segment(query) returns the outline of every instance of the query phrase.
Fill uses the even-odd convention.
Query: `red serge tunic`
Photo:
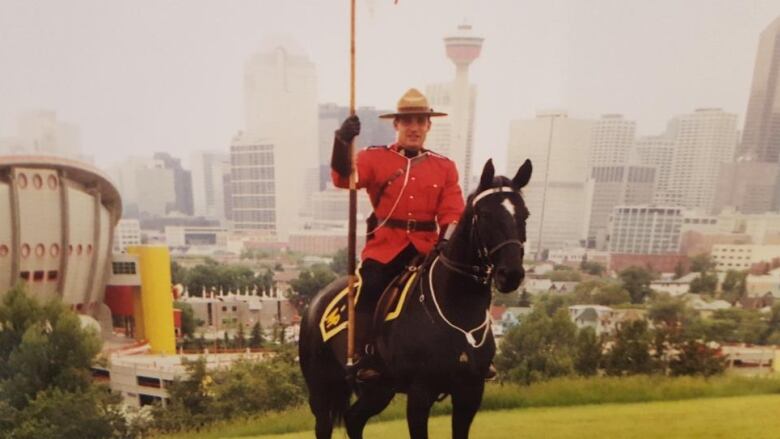
[[[445,157],[430,151],[424,150],[416,157],[409,159],[400,152],[397,144],[386,146],[375,146],[361,150],[357,155],[356,167],[357,177],[357,187],[366,189],[372,201],[376,200],[381,188],[399,169],[404,172],[387,185],[374,209],[380,225],[387,216],[397,220],[436,221],[440,228],[458,220],[464,208],[464,199],[458,180],[458,174],[454,162]],[[404,229],[384,226],[376,230],[372,239],[367,241],[362,253],[362,259],[372,259],[382,263],[388,263],[411,242],[419,252],[425,254],[431,251],[438,238],[437,231],[414,231],[408,232]],[[349,180],[332,169],[331,174],[334,185],[341,188],[349,188]],[[410,160],[424,160],[411,167],[406,188],[402,190],[406,176],[405,172]],[[397,199],[397,206],[392,210]]]

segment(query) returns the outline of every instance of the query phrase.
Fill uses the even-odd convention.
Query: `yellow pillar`
[[[136,322],[144,327],[143,332],[154,353],[175,354],[175,337],[173,313],[173,302],[169,252],[167,246],[132,246],[127,248],[127,252],[138,256],[141,285],[141,303],[143,322]]]

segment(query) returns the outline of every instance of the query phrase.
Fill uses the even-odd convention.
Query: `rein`
[[[471,233],[471,241],[477,243],[477,253],[480,261],[478,265],[464,264],[450,259],[441,253],[435,257],[428,271],[428,282],[432,300],[438,314],[447,325],[463,334],[468,344],[474,348],[480,348],[486,341],[492,320],[488,308],[485,312],[486,316],[484,322],[468,331],[452,323],[444,314],[437,300],[433,282],[433,274],[436,264],[439,260],[450,270],[473,279],[478,283],[485,286],[489,285],[492,279],[494,265],[491,260],[491,256],[500,249],[509,245],[518,245],[522,248],[525,244],[521,241],[516,239],[506,240],[488,249],[479,235],[477,226],[478,216],[475,210],[472,216]],[[479,193],[473,199],[471,203],[472,208],[476,207],[477,202],[492,194],[509,192],[516,193],[513,188],[506,186],[489,189]],[[474,333],[484,329],[481,340],[477,343]],[[424,290],[421,290],[420,301],[424,308]]]

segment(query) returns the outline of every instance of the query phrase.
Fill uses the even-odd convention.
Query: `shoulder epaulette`
[[[431,150],[426,150],[429,154],[435,157],[451,161],[451,159],[443,155]]]

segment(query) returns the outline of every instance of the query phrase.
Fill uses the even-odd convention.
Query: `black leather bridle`
[[[517,239],[509,239],[501,242],[489,249],[481,237],[477,226],[479,220],[476,208],[477,203],[487,196],[498,193],[517,192],[512,187],[506,186],[502,186],[485,190],[477,194],[471,201],[471,206],[473,211],[471,223],[471,232],[470,241],[476,244],[479,263],[477,265],[465,264],[451,259],[445,256],[443,252],[437,256],[447,268],[458,273],[471,278],[477,282],[485,285],[489,285],[492,279],[494,269],[495,265],[492,261],[491,256],[499,250],[509,245],[519,245],[522,249],[524,246],[524,242]]]

